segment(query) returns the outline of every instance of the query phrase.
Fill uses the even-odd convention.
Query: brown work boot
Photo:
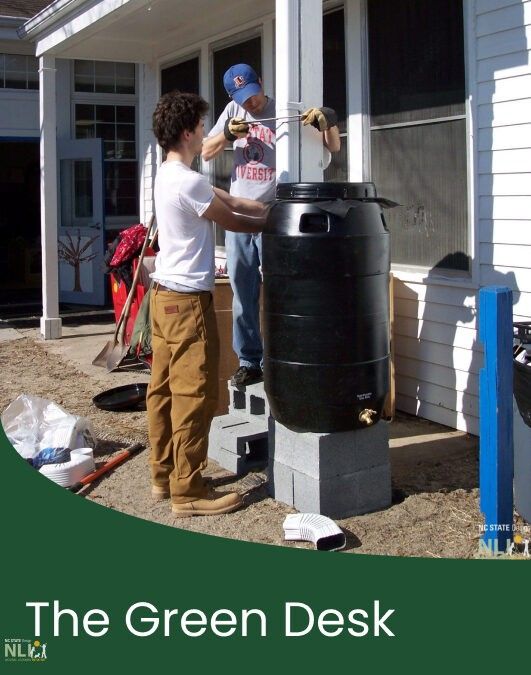
[[[152,497],[156,500],[159,501],[169,498],[170,494],[169,485],[163,486],[156,485],[152,485],[151,492]]]
[[[183,517],[217,515],[231,512],[239,508],[243,503],[241,497],[238,493],[230,493],[220,494],[213,491],[207,497],[190,502],[180,503],[172,503],[172,512],[179,517]]]
[[[151,492],[152,497],[157,501],[161,501],[170,498],[170,491],[169,484],[163,486],[157,485],[152,485]],[[210,488],[209,487],[212,481],[212,477],[208,476],[207,477],[203,477],[203,481],[206,488]]]

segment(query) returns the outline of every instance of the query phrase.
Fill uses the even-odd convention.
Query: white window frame
[[[142,194],[141,177],[141,163],[139,121],[139,66],[135,63],[135,94],[98,93],[92,92],[75,92],[74,61],[72,60],[70,67],[71,98],[70,105],[70,134],[72,139],[76,139],[75,116],[75,106],[79,104],[94,105],[116,105],[133,106],[135,110],[135,131],[136,159],[127,161],[137,161],[137,179],[138,193],[136,201],[138,210],[140,206],[139,198]],[[105,216],[105,230],[119,230],[129,225],[138,223],[140,214],[131,216]]]

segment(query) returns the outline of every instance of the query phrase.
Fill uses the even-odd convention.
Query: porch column
[[[278,116],[288,116],[298,114],[310,107],[318,107],[322,106],[323,86],[322,20],[322,0],[276,0],[276,100]],[[277,126],[276,161],[278,182],[298,182],[303,181],[318,182],[323,180],[323,152],[322,135],[312,127],[304,127],[296,123],[285,123],[279,122]]]
[[[56,78],[55,57],[45,55],[39,57],[39,92],[40,114],[40,173],[41,219],[42,275],[42,292],[43,314],[40,320],[40,332],[45,339],[56,339],[61,337],[62,323],[59,313],[58,254],[57,154],[56,141]]]

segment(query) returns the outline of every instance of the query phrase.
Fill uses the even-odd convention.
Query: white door
[[[105,301],[105,275],[102,267],[105,246],[104,237],[105,232],[104,223],[103,143],[100,139],[58,140],[59,202],[58,243],[59,265],[59,297],[61,302],[80,304],[103,305]]]

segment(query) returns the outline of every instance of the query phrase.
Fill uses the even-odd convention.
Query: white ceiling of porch
[[[59,57],[151,62],[186,48],[192,47],[203,40],[215,38],[230,30],[252,22],[274,11],[274,0],[263,0],[256,2],[249,0],[153,0],[133,10],[127,4],[101,21],[97,21],[81,31],[71,34],[53,47],[53,53]]]

